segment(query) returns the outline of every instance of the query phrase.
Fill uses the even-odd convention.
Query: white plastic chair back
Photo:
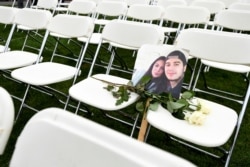
[[[112,43],[117,43],[117,44],[139,49],[139,47],[143,44],[162,44],[164,39],[164,34],[158,27],[158,26],[151,24],[137,22],[124,20],[113,20],[105,26],[103,30],[102,35],[103,40],[108,41]]]
[[[249,31],[250,29],[250,21],[249,23],[250,17],[250,11],[242,10],[235,10],[231,9],[233,10],[224,10],[218,13],[215,18],[214,23],[215,27],[216,26],[232,29],[230,30],[234,30]]]
[[[101,166],[126,167],[131,166],[135,167],[143,166],[147,167],[154,166],[182,166],[189,167],[194,165],[187,161],[171,154],[167,152],[163,151],[145,143],[140,142],[125,135],[84,118],[58,108],[49,108],[43,110],[30,119],[19,137],[11,160],[10,167],[54,167],[87,166],[96,167]]]
[[[0,155],[2,155],[3,154],[7,144],[9,137],[11,133],[14,122],[14,113],[15,115],[14,105],[13,101],[10,95],[4,88],[0,87]]]
[[[164,8],[161,6],[152,5],[144,4],[134,4],[129,7],[126,16],[127,18],[131,18],[136,20],[137,19],[143,21],[151,21],[149,22],[156,21],[161,21],[164,13]]]
[[[156,5],[163,6],[165,8],[166,8],[173,5],[180,6],[187,6],[187,2],[184,0],[158,0],[156,3],[155,1]]]
[[[5,6],[0,6],[0,23],[3,24],[12,24],[14,20],[15,15],[18,9],[16,8],[9,7]]]
[[[56,8],[58,4],[58,0],[38,0],[37,5],[38,8],[51,9],[55,9]]]
[[[225,4],[226,9],[227,8],[232,4],[239,1],[240,0],[218,0],[221,1]]]
[[[198,6],[207,8],[210,12],[211,14],[215,14],[219,12],[220,11],[225,9],[225,5],[222,1],[214,0],[195,0],[189,5],[194,6]]]
[[[236,3],[232,3],[228,8],[228,9],[243,10],[250,11],[250,4],[248,3],[238,2],[234,2]]]
[[[83,16],[70,15],[62,14],[58,14],[52,18],[50,23],[47,28],[52,34],[53,32],[61,35],[66,36],[70,38],[79,37],[83,36],[88,37],[92,34],[94,26],[93,23],[93,19],[89,18],[91,17]],[[74,27],[74,31],[72,31],[72,27]]]
[[[29,27],[35,29],[44,29],[46,28],[49,21],[52,17],[52,16],[51,12],[42,10],[38,10],[34,11],[34,9],[26,8],[19,10],[18,11],[14,20],[15,23],[19,25],[20,23],[23,26]]]
[[[73,12],[79,14],[89,14],[93,15],[94,14],[96,9],[96,4],[97,6],[96,2],[88,0],[74,0],[70,2],[68,8],[68,12]]]
[[[177,46],[190,51],[190,55],[201,59],[213,61],[218,62],[234,64],[250,64],[250,59],[249,55],[250,51],[250,36],[245,34],[232,33],[228,32],[218,31],[199,29],[186,29],[181,32],[176,40],[176,44]],[[196,45],[200,42],[203,45]],[[215,49],[219,47],[221,49]]]
[[[188,24],[207,24],[210,18],[210,13],[207,8],[202,7],[188,6],[170,6],[166,8],[164,16],[163,16],[166,20],[175,22],[179,23]]]
[[[149,4],[150,2],[150,0],[125,0],[125,2],[126,2],[128,6],[130,6],[134,4]]]
[[[96,13],[99,14],[100,14],[108,16],[120,16],[125,15],[125,14],[127,10],[127,4],[125,2],[119,1],[101,1],[97,6]]]

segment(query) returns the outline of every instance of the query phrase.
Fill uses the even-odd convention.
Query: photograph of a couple
[[[146,84],[145,88],[148,92],[159,94],[164,92],[169,93],[175,98],[178,99],[180,95],[184,76],[187,66],[187,54],[185,51],[178,49],[173,49],[175,50],[171,50],[168,54],[164,55],[160,55],[155,58],[152,63],[152,60],[148,60],[148,66],[138,67],[136,63],[135,66],[135,70],[132,79],[132,81],[134,85],[138,84],[143,76],[148,76],[152,79]]]

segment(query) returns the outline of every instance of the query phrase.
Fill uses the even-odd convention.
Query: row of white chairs
[[[107,24],[111,26],[104,27],[103,35],[103,39],[107,41],[120,41],[120,43],[127,45],[127,43],[122,43],[125,41],[132,38],[136,34],[141,31],[137,31],[135,28],[134,34],[130,36],[129,36],[126,34],[128,33],[124,34],[127,38],[123,37],[125,36],[119,36],[121,37],[114,38],[112,33],[114,32],[113,30],[110,34],[109,32],[111,31],[108,31],[113,23],[117,26],[116,24],[116,20],[115,22],[112,22],[112,24]],[[79,83],[72,87],[72,91],[75,86],[75,90],[79,90],[76,88],[79,87],[79,88],[89,90],[89,86],[84,86],[85,83],[89,83],[86,85],[94,85],[93,82],[98,82],[92,78],[87,78],[87,79],[80,82]],[[240,40],[246,39],[247,41],[249,37],[244,35],[242,35],[243,39],[241,39],[241,35],[236,34],[231,36],[231,33],[228,33],[228,35],[226,34],[225,36],[230,36],[226,39],[230,39],[230,41],[235,38],[236,38]],[[195,48],[189,48],[189,46],[187,47],[182,47],[188,50],[195,50]],[[81,96],[74,98],[80,101],[83,97]],[[162,33],[160,36],[160,41],[156,40],[157,41],[160,43],[162,42]],[[245,62],[239,62],[239,64],[243,64],[247,63],[247,60],[244,59]],[[194,52],[191,51],[192,54],[190,55],[194,56],[196,55],[196,51]],[[127,104],[132,104],[130,103],[136,100],[136,98],[132,98],[133,101],[128,102]],[[69,92],[72,97],[74,97],[73,93],[75,92],[71,91]],[[78,94],[79,96],[80,92],[81,91],[75,91],[77,96]],[[138,44],[136,49],[138,49],[142,46]],[[226,63],[237,63],[237,60],[236,62],[231,61]],[[238,48],[241,49],[246,52],[246,48]],[[110,104],[114,106],[115,102],[115,99],[112,104],[110,102]],[[230,48],[234,49],[238,52],[240,50],[236,50],[236,48],[230,47]],[[237,127],[240,127],[240,121],[242,120],[238,120],[239,124]],[[198,41],[202,44],[202,42],[199,41],[198,38],[196,42],[198,43]],[[196,32],[195,31],[194,36],[197,32],[198,35],[200,31]],[[211,35],[210,32],[207,34],[213,36],[213,32]],[[217,53],[212,54],[212,55],[216,55],[219,53],[215,52]],[[245,106],[246,101],[249,101],[246,99],[244,103]],[[29,11],[29,9],[26,9],[22,11],[26,11],[25,10]],[[102,77],[107,76],[103,75],[99,75]],[[109,35],[113,37],[109,39]],[[197,53],[197,55],[200,55],[202,53]],[[219,60],[220,62],[224,62],[223,60]],[[100,83],[95,86],[100,87],[99,85]],[[103,94],[106,96],[107,94],[107,92]],[[86,95],[87,99],[91,96],[88,96]],[[240,118],[245,114],[241,114]],[[125,24],[121,25],[119,25],[123,27]],[[216,32],[215,35],[216,39],[217,37]],[[177,39],[177,46],[179,42]],[[83,98],[83,101],[81,102],[86,102]],[[124,21],[117,21],[120,22],[126,22]],[[210,60],[209,58],[203,58],[206,59]],[[128,32],[128,28],[125,32]],[[222,45],[222,42],[218,44]],[[152,27],[150,26],[147,24],[148,27]],[[139,24],[137,25],[143,25],[141,24],[137,23]],[[121,28],[117,28],[120,30],[121,30]],[[66,17],[70,17],[72,16],[68,16]],[[213,49],[212,47],[212,49],[210,48],[212,51]],[[149,41],[145,42],[148,43]],[[190,31],[192,31],[191,28]],[[68,35],[66,34],[65,34],[66,36]],[[204,39],[206,39],[205,36]],[[208,41],[209,43],[211,42],[209,41]],[[235,53],[235,52],[236,51],[232,52]],[[96,56],[98,56],[97,53]],[[17,70],[18,72],[19,70],[19,69]],[[22,70],[22,69],[20,70],[21,72]],[[100,84],[103,85],[103,83]],[[107,104],[108,103],[104,104],[107,105]],[[95,106],[95,104],[92,105]],[[241,110],[244,111],[244,109]],[[154,27],[156,26],[151,26]],[[224,36],[223,34],[221,35]],[[219,36],[218,39],[220,36],[219,34]],[[131,47],[130,44],[129,46]],[[242,46],[243,47],[246,45]],[[100,78],[103,79],[105,78]],[[123,106],[124,107],[127,105]],[[24,16],[23,14],[22,16]],[[130,23],[132,23],[131,21]],[[201,32],[203,32],[202,30]],[[204,32],[206,32],[205,30]],[[220,33],[219,31],[218,33]],[[217,44],[216,46],[218,46]],[[210,59],[212,60],[214,59]],[[136,95],[134,96],[136,97]],[[96,100],[95,98],[94,100]],[[58,16],[59,18],[59,15]],[[157,31],[158,33],[158,30]],[[188,33],[188,30],[187,31]],[[205,45],[204,46],[205,48]],[[21,73],[20,74],[21,76]],[[98,75],[97,76],[98,78]]]

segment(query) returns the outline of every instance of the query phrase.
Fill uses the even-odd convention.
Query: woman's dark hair
[[[164,65],[165,63],[166,58],[165,56],[161,56],[159,57],[155,60],[154,61],[150,66],[144,75],[144,76],[148,76],[152,77],[150,81],[145,85],[145,89],[154,93],[160,94],[160,93],[164,92],[166,88],[165,88],[167,81],[167,79],[165,75],[164,76],[164,71],[163,73],[160,77],[154,78],[152,76],[152,70],[154,65],[157,61],[162,60],[164,61]]]
[[[166,57],[165,56],[161,56],[156,59],[154,61],[150,66],[144,75],[144,76],[148,76],[152,77],[152,71],[154,65],[157,61],[162,60],[163,60],[165,64]],[[154,78],[152,78],[152,79],[153,79]]]

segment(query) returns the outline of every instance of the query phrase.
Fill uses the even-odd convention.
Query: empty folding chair
[[[228,9],[243,10],[250,11],[250,4],[249,3],[239,2],[235,2],[231,4],[228,8]]]
[[[105,25],[113,19],[122,19],[126,13],[127,9],[127,5],[125,2],[121,1],[101,1],[101,2],[97,4],[96,15],[95,23],[97,27],[98,25],[99,27],[98,33],[99,32],[101,32],[101,30],[103,27]]]
[[[67,13],[69,14],[86,15],[91,17],[95,17],[95,13],[96,7],[97,6],[96,2],[88,0],[74,0],[70,2],[67,9]]]
[[[129,7],[134,4],[150,4],[150,0],[125,0],[126,4],[127,2],[128,7]]]
[[[17,9],[15,8],[4,6],[0,6],[0,24],[4,25],[6,29],[6,26],[11,25],[13,24],[14,18],[17,11]],[[0,37],[0,42],[1,40],[2,46],[0,43],[0,53],[8,50],[8,48],[5,49],[5,47],[6,39],[5,39],[2,37]]]
[[[162,7],[166,8],[173,5],[187,6],[187,1],[185,0],[156,0],[158,1],[153,1],[153,4],[159,5],[160,6],[164,6]]]
[[[94,20],[95,26],[95,30],[91,37],[90,42],[91,44],[98,45],[100,40],[101,40],[101,35],[103,27],[109,22],[114,19],[123,19],[126,13],[128,7],[126,3],[123,1],[116,1],[109,0],[105,1],[100,1],[97,5],[95,12],[95,22]],[[83,37],[78,38],[79,41],[85,43],[87,39]],[[90,60],[86,60],[86,62],[92,62],[92,58],[91,56]],[[94,54],[94,51],[88,50],[91,52],[90,55]],[[105,43],[107,42],[103,41],[101,42]]]
[[[3,154],[9,139],[14,123],[14,118],[15,114],[14,105],[13,101],[10,95],[4,88],[0,87],[0,155],[2,155]]]
[[[219,87],[208,81],[209,80],[207,79],[212,77],[208,77],[210,70],[215,69],[213,70],[218,70],[227,71],[231,73],[231,75],[235,74],[240,76],[244,76],[242,78],[242,83],[246,83],[246,88],[249,81],[249,80],[247,76],[250,71],[250,67],[247,65],[242,64],[242,65],[232,63],[232,64],[225,63],[221,62],[215,62],[204,59],[205,60],[201,60],[200,71],[197,75],[196,80],[192,89],[198,92],[209,93],[207,94],[213,95],[226,99],[232,100],[238,102],[242,105],[242,99],[244,99],[245,93],[245,91],[241,92],[236,92],[233,90],[229,88]],[[246,11],[234,10],[223,10],[217,14],[214,23],[215,28],[219,31],[229,31],[233,33],[248,32],[250,31],[250,25],[248,20],[250,19],[250,12]],[[203,87],[198,85],[200,82],[200,76],[202,76],[204,85]],[[237,46],[236,44],[235,47]]]
[[[36,5],[31,5],[30,8],[37,9],[41,9],[50,10],[52,13],[53,15],[55,12],[55,10],[58,4],[58,0],[38,0]]]
[[[165,9],[165,13],[163,17],[163,18],[166,23],[170,22],[177,23],[177,32],[176,37],[180,31],[186,28],[195,27],[207,28],[206,27],[208,22],[210,18],[210,14],[209,10],[203,7],[189,6],[179,6],[174,5],[170,6]]]
[[[46,88],[47,85],[63,82],[61,81],[73,80],[72,83],[73,85],[77,78],[80,73],[82,61],[88,46],[88,42],[84,45],[83,49],[77,58],[73,59],[73,62],[67,64],[68,61],[61,61],[57,59],[52,57],[51,60],[35,64],[30,66],[26,68],[20,68],[12,71],[11,76],[15,79],[19,81],[28,84],[22,100],[16,119],[18,118],[21,111],[24,106],[26,106],[24,102],[25,102],[27,95],[31,86]],[[47,27],[46,35],[55,36],[65,39],[73,39],[79,37],[90,37],[93,31],[94,26],[93,19],[89,17],[85,16],[70,15],[64,14],[60,14],[53,17]],[[60,93],[66,96],[66,95],[59,91],[55,90],[55,91]],[[61,58],[66,58],[64,57],[58,57]],[[49,42],[48,40],[44,42]]]
[[[180,120],[176,118],[164,108],[160,107],[155,111],[149,110],[147,116],[148,123],[173,137],[177,137],[178,141],[192,147],[204,152],[217,158],[221,158],[225,162],[225,166],[228,166],[230,161],[239,132],[249,98],[250,90],[250,86],[248,83],[248,86],[242,108],[237,112],[233,109],[220,104],[203,99],[197,99],[201,101],[204,108],[209,108],[209,113],[206,117],[202,125],[196,125],[190,124],[185,120]],[[188,50],[191,55],[200,59],[209,60],[215,62],[240,64],[249,64],[250,60],[248,55],[250,50],[249,46],[250,44],[250,36],[246,35],[227,32],[209,30],[199,29],[189,29],[181,31],[177,39],[176,46]],[[219,148],[220,152],[213,151],[213,148]],[[201,148],[207,148],[206,151]]]
[[[112,111],[117,111],[129,106],[138,100],[138,95],[134,93],[131,93],[129,101],[126,102],[120,105],[115,105],[116,100],[108,91],[102,88],[108,84],[100,80],[117,83],[127,84],[129,80],[127,79],[112,75],[108,75],[110,70],[112,67],[112,61],[116,55],[114,55],[110,58],[110,62],[107,68],[106,74],[96,74],[92,76],[93,69],[95,65],[95,61],[98,56],[101,45],[103,45],[102,41],[100,41],[96,54],[89,73],[89,77],[79,82],[72,86],[69,90],[69,96],[78,101],[79,101],[79,108],[81,103],[89,105],[101,110],[105,112],[107,116],[113,118]],[[123,20],[114,20],[109,23],[104,27],[102,35],[102,39],[108,42],[113,47],[124,48],[130,50],[138,50],[141,45],[149,43],[150,44],[162,44],[164,35],[156,25]],[[132,136],[136,125],[139,114],[136,114],[135,119],[133,115],[133,119],[132,124],[128,122],[126,124],[132,125],[131,137]],[[79,110],[77,108],[76,112]],[[119,120],[123,122],[123,120]],[[118,120],[117,118],[114,119]]]
[[[135,5],[130,5],[130,6],[127,11],[126,15],[126,19],[128,20],[139,21],[152,24],[152,23],[160,25],[162,21],[162,19],[164,12],[164,8],[160,6],[145,4],[133,4]]]
[[[196,165],[186,160],[147,144],[140,142],[120,133],[110,129],[101,125],[58,108],[48,108],[41,111],[31,118],[24,128],[17,141],[14,152],[11,158],[10,167],[35,167],[50,167],[89,166],[93,167],[102,166],[108,166],[113,167],[117,166],[126,167],[131,166],[135,167],[144,166],[157,166],[161,167],[166,166],[176,167],[179,166],[192,167]]]
[[[6,48],[6,52],[0,54],[0,70],[3,72],[7,72],[9,75],[9,71],[13,69],[33,64],[39,61],[40,61],[41,56],[44,45],[40,44],[40,46],[37,52],[33,52],[29,50],[21,50],[23,49],[7,51],[7,49],[13,42],[13,36],[16,32],[19,33],[19,31],[15,31],[17,26],[20,25],[27,27],[31,27],[37,30],[44,30],[52,16],[52,14],[48,11],[41,10],[37,10],[26,8],[17,11],[13,22],[13,26],[12,27],[7,40],[5,48]],[[25,43],[27,39],[25,37],[22,42]],[[30,32],[28,31],[24,31],[28,33]]]
[[[208,9],[210,13],[210,20],[208,24],[210,26],[214,25],[213,24],[213,22],[215,15],[216,14],[222,10],[226,9],[225,8],[225,4],[221,1],[215,0],[196,0],[192,1],[190,5],[193,6],[197,6],[204,7]]]

